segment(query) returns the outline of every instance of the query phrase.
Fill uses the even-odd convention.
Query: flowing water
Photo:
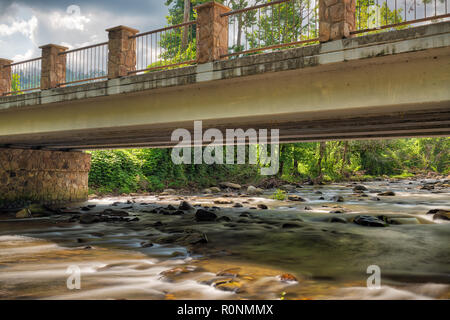
[[[353,193],[351,185],[339,184],[320,186],[304,186],[291,192],[306,199],[306,202],[272,200],[270,196],[274,190],[267,190],[263,196],[241,196],[237,194],[201,195],[155,195],[124,197],[99,198],[69,209],[74,212],[80,211],[80,206],[95,205],[89,212],[96,213],[108,208],[123,209],[138,217],[140,221],[123,221],[82,224],[72,219],[73,212],[18,220],[14,215],[3,213],[0,217],[0,299],[450,299],[450,222],[445,220],[433,220],[433,215],[426,214],[430,209],[450,209],[450,190],[445,183],[433,190],[421,190],[424,181],[405,181],[397,182],[381,181],[363,184],[368,188],[364,196]],[[195,209],[179,215],[155,213],[154,209],[179,204],[181,200],[187,200],[193,205],[218,206],[214,211],[221,221],[195,222]],[[386,227],[361,226],[351,221],[360,214],[402,218],[400,225],[390,224]],[[367,288],[367,267],[377,265],[381,271],[381,289]],[[74,267],[80,270],[80,289],[69,289],[67,285]],[[393,190],[396,196],[375,196],[379,191]],[[344,202],[334,202],[329,199],[336,195],[344,196]],[[269,210],[251,209],[262,203],[268,206]],[[243,204],[241,208],[231,207],[236,202]],[[330,222],[332,218],[340,218],[339,222]],[[220,198],[223,204],[212,204]]]

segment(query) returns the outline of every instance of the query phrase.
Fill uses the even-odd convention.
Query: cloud
[[[107,33],[105,29],[119,25],[126,25],[137,29],[142,32],[152,30],[164,26],[166,22],[167,8],[164,0],[135,0],[131,1],[83,0],[71,1],[61,0],[0,0],[0,41],[4,44],[0,48],[0,58],[12,58],[16,61],[40,56],[39,46],[51,43],[64,45],[70,48],[75,48],[101,42],[107,41]]]
[[[71,5],[66,9],[66,14],[62,14],[59,12],[53,12],[50,16],[50,22],[53,28],[58,29],[78,30],[82,31],[85,29],[85,25],[91,21],[87,16],[81,15],[81,8],[75,5]]]
[[[14,34],[15,33],[20,33],[30,38],[31,39],[38,25],[38,20],[36,16],[32,16],[29,20],[18,19],[14,21],[13,21],[11,25],[4,24],[0,24],[0,36],[9,36]]]

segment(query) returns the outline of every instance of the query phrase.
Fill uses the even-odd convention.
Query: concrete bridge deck
[[[292,49],[199,65],[120,78],[96,83],[46,90],[39,92],[0,98],[0,147],[35,148],[58,150],[133,147],[160,147],[171,146],[170,135],[175,128],[193,128],[193,120],[204,120],[204,128],[279,128],[282,142],[390,137],[429,136],[449,136],[450,129],[450,21],[401,30],[369,35]]]

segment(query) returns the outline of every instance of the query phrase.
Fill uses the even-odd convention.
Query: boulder
[[[212,193],[220,193],[221,191],[221,189],[217,187],[210,187],[212,188],[208,188],[210,189]]]
[[[185,201],[181,201],[178,209],[181,210],[185,210],[185,211],[194,209],[194,208],[189,202]]]
[[[356,185],[353,189],[353,191],[357,192],[358,191],[366,191],[368,190],[365,186],[361,185]]]
[[[230,218],[227,216],[223,216],[219,217],[216,221],[221,222],[231,222],[231,218]]]
[[[290,274],[286,273],[280,276],[280,280],[284,282],[296,282],[298,281],[296,277]]]
[[[241,208],[244,206],[240,203],[236,203],[232,206],[235,208]]]
[[[214,221],[217,219],[217,215],[215,213],[202,209],[198,209],[196,212],[195,217],[196,221]]]
[[[162,194],[165,195],[172,195],[176,193],[176,190],[172,189],[164,189]]]
[[[256,206],[260,209],[261,209],[265,210],[268,209],[268,206],[264,204],[259,204]]]
[[[103,212],[103,214],[111,216],[122,217],[129,216],[129,214],[128,212],[123,210],[105,209]]]
[[[233,202],[232,200],[224,199],[216,199],[215,201],[214,199],[214,204],[232,204]]]
[[[344,219],[340,217],[333,217],[329,219],[328,222],[335,223],[346,223],[348,222]]]
[[[203,189],[202,192],[202,193],[207,194],[211,194],[212,192],[213,191],[209,188],[205,188],[207,189]]]
[[[262,190],[264,189],[253,187],[255,186],[249,186],[247,189],[247,194],[252,195],[262,195],[264,191]]]
[[[282,226],[283,229],[301,228],[304,226],[303,224],[295,222],[287,222],[289,223],[284,223]]]
[[[31,211],[27,208],[25,208],[16,213],[16,218],[20,219],[27,218],[31,217]]]
[[[237,190],[241,189],[241,185],[229,182],[222,182],[224,183],[220,183],[220,187],[224,188],[237,189]]]
[[[95,223],[100,221],[99,217],[93,214],[89,213],[85,213],[80,216],[80,223],[83,224],[90,224]]]
[[[335,195],[337,196],[333,196],[331,199],[331,201],[338,202],[344,202],[344,198],[341,196]]]
[[[444,210],[439,210],[438,212],[434,214],[433,219],[434,220],[450,220],[450,211]]]
[[[289,195],[288,198],[288,200],[293,201],[306,202],[306,200],[300,196],[296,195]]]
[[[382,192],[377,195],[379,196],[395,196],[395,193],[392,191],[384,191],[386,192]]]
[[[356,224],[364,226],[377,227],[386,227],[387,225],[385,222],[375,217],[367,215],[359,215],[354,218],[353,222]]]

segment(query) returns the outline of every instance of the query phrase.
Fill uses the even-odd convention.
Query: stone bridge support
[[[88,194],[88,175],[90,168],[90,154],[79,152],[69,152],[23,149],[10,149],[0,148],[0,208],[13,208],[25,206],[31,203],[48,204],[53,204],[87,200]]]
[[[356,5],[356,0],[319,0],[319,38],[320,42],[324,42],[342,39],[351,37],[351,32],[355,30],[356,21],[355,17]]]

